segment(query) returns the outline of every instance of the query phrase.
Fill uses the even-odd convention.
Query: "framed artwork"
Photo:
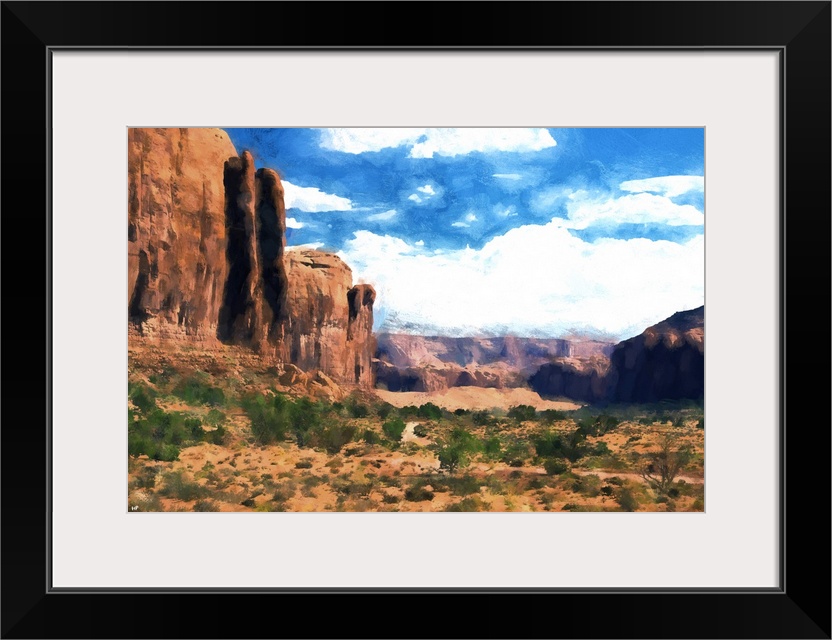
[[[357,598],[422,598],[440,613],[488,599],[510,614],[501,635],[599,637],[829,637],[829,428],[817,399],[828,397],[828,378],[809,372],[806,317],[828,327],[830,3],[491,3],[464,9],[471,31],[451,16],[427,30],[405,23],[395,44],[365,23],[371,5],[315,5],[234,3],[180,4],[3,3],[4,82],[7,93],[4,141],[6,308],[34,310],[6,315],[6,392],[6,413],[3,507],[3,637],[248,637],[277,632],[260,617],[227,615],[243,597],[251,609],[310,598],[327,608],[324,623],[293,635],[343,636]],[[190,610],[176,629],[158,626],[153,610]],[[16,192],[43,204],[47,215],[17,215]],[[417,615],[407,633],[437,635],[436,626]],[[241,18],[278,28],[239,34]],[[495,624],[485,618],[464,623],[477,636]],[[537,606],[565,613],[540,626]],[[405,6],[432,21],[428,5]]]

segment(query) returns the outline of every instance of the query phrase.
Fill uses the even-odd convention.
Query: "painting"
[[[128,128],[127,248],[128,267],[127,512],[537,512],[552,518],[574,512],[704,512],[704,128],[523,128]]]

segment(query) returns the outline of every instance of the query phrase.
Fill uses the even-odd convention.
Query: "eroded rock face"
[[[288,284],[288,323],[286,337],[288,360],[304,370],[318,369],[330,375],[337,381],[357,384],[361,386],[372,386],[374,381],[370,360],[375,350],[372,332],[372,306],[376,293],[370,285],[352,286],[352,274],[350,269],[338,256],[314,250],[298,249],[285,252],[285,261]]]
[[[545,397],[562,397],[589,402],[597,402],[606,398],[608,385],[606,375],[609,369],[609,360],[595,357],[585,360],[570,358],[562,358],[541,366],[538,371],[529,378],[529,384],[534,391]]]
[[[335,255],[314,251],[286,251],[284,191],[278,174],[270,169],[255,169],[253,157],[247,151],[238,156],[226,133],[218,129],[129,129],[129,199],[128,236],[129,269],[129,332],[132,340],[179,341],[219,342],[249,348],[266,360],[283,365],[287,381],[301,370],[314,373],[310,381],[327,390],[337,383],[373,387],[375,342],[372,332],[375,292],[370,285],[352,285],[352,271]]]
[[[608,363],[596,358],[586,360],[560,359],[542,366],[529,380],[530,386],[542,396],[564,397],[591,402],[603,401],[617,403],[647,403],[661,400],[702,399],[704,394],[704,306],[692,310],[680,312],[646,330],[640,335],[621,342],[614,347]]]
[[[192,339],[213,339],[217,331],[217,322],[227,275],[225,207],[223,168],[225,159],[237,153],[226,133],[218,129],[128,129],[128,309],[131,334],[152,337],[188,337]]]
[[[652,402],[665,399],[701,399],[704,395],[704,306],[692,310],[679,312],[664,321],[648,328],[640,335],[619,343],[611,355],[608,398],[613,402]]]
[[[578,341],[507,336],[501,337],[458,337],[424,336],[385,333],[379,335],[376,368],[378,385],[392,391],[434,391],[456,386],[472,386],[488,388],[525,387],[528,378],[541,366],[557,358],[568,357],[577,352],[587,357],[602,356],[611,352],[613,344],[597,341]]]

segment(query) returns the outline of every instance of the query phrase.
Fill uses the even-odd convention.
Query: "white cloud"
[[[619,184],[622,191],[639,193],[644,192],[658,193],[670,198],[682,195],[688,192],[693,191],[704,192],[704,177],[691,175],[676,175],[626,181]]]
[[[477,216],[473,213],[468,213],[465,217],[465,221],[469,222],[473,222],[477,221]]]
[[[512,173],[500,174],[502,173],[496,173],[491,175],[492,177],[500,179],[516,181],[522,179],[522,177],[520,174]]]
[[[408,197],[408,199],[417,203],[421,203],[422,202],[422,198],[418,195],[417,194],[413,194]]]
[[[452,227],[462,228],[466,228],[470,226],[470,225],[464,222],[460,221],[456,221],[451,224]]]
[[[423,134],[426,129],[414,128],[382,128],[378,129],[362,128],[348,128],[344,129],[322,129],[320,143],[322,148],[354,154],[379,151],[386,148],[396,147],[406,144],[414,144]]]
[[[665,241],[604,239],[591,244],[571,235],[556,219],[549,224],[521,226],[491,240],[481,250],[465,249],[432,254],[396,238],[359,231],[340,254],[361,281],[372,283],[378,292],[377,305],[399,324],[389,327],[418,326],[457,336],[479,332],[560,335],[570,332],[599,331],[621,339],[640,333],[645,328],[677,311],[701,306],[704,300],[704,236],[700,235],[683,244]]]
[[[397,212],[395,209],[392,209],[387,211],[371,215],[366,218],[370,221],[384,221],[389,220],[396,216]]]
[[[307,249],[317,249],[324,246],[324,242],[313,242],[299,245],[287,246],[286,249],[287,251]]]
[[[284,202],[286,209],[296,209],[308,212],[335,211],[352,211],[352,202],[347,198],[325,193],[316,187],[300,187],[284,180],[282,184],[284,188]]]
[[[286,227],[292,229],[300,229],[304,227],[304,223],[300,222],[292,217],[286,217]]]
[[[495,215],[506,218],[509,217],[513,217],[518,215],[516,206],[514,205],[505,206],[501,204],[493,206],[493,211]]]
[[[417,191],[421,192],[430,196],[435,195],[436,192],[430,184],[426,184],[426,185],[417,188]]]
[[[704,224],[704,215],[692,205],[679,205],[672,202],[668,197],[645,193],[638,193],[615,198],[592,200],[579,197],[567,200],[566,207],[569,221],[568,226],[575,229],[584,229],[594,224],[606,222],[615,224],[628,223],[651,223],[664,224],[672,226]]]
[[[415,246],[421,247],[425,244],[423,240],[418,240],[420,241],[415,242]]]
[[[322,129],[320,143],[323,148],[354,154],[378,151],[387,148],[405,146],[410,148],[409,156],[413,158],[431,158],[435,155],[446,156],[456,156],[476,152],[488,152],[507,151],[520,152],[537,151],[556,146],[556,142],[547,129],[535,128],[446,128],[376,129],[355,128],[351,129]]]

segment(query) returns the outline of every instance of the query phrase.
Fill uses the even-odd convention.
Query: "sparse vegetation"
[[[704,470],[702,447],[704,423],[701,407],[683,403],[638,407],[583,408],[573,411],[537,410],[532,405],[515,405],[506,410],[445,410],[430,402],[401,408],[357,394],[335,403],[290,395],[251,383],[230,390],[205,373],[183,376],[174,371],[131,382],[129,389],[128,434],[130,506],[136,510],[225,511],[229,510],[274,511],[304,510],[457,511],[519,510],[540,511],[704,511],[704,489],[696,479]],[[411,432],[419,441],[402,442],[408,420],[416,422]]]

